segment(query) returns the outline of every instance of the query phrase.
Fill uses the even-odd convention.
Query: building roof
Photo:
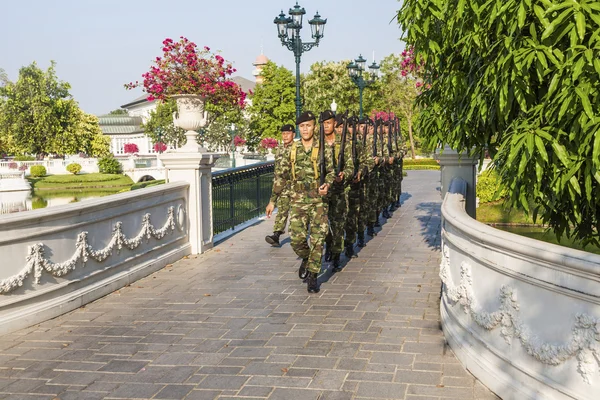
[[[142,118],[138,116],[118,115],[107,115],[102,115],[98,117],[100,129],[104,135],[115,135],[136,134],[144,132],[142,125]]]
[[[264,54],[260,54],[256,59],[253,64],[255,66],[268,64],[269,60]]]
[[[124,109],[130,108],[133,106],[143,103],[148,102],[147,98],[148,94],[145,94],[137,98],[126,104],[119,106]],[[154,102],[155,100],[151,101]]]
[[[247,79],[240,76],[235,76],[230,79],[239,85],[240,85],[243,91],[248,94],[252,89],[252,91],[255,89],[256,83],[253,81]]]

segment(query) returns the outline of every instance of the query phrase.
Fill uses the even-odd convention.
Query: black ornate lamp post
[[[281,43],[294,53],[296,68],[296,96],[295,100],[296,110],[296,117],[300,117],[302,104],[300,93],[300,63],[302,53],[309,51],[315,46],[318,46],[320,40],[324,35],[324,27],[327,21],[326,19],[322,19],[317,11],[313,19],[308,21],[312,32],[312,38],[316,41],[304,43],[300,36],[300,31],[302,27],[302,20],[305,13],[305,9],[299,6],[297,2],[295,6],[289,10],[290,17],[286,17],[282,10],[279,16],[274,19],[274,23],[277,25],[278,33]],[[296,127],[296,138],[299,138],[299,131]]]
[[[366,64],[367,60],[362,57],[360,54],[359,57],[347,65],[349,75],[354,84],[358,86],[359,90],[359,118],[363,118],[363,92],[364,88],[376,82],[378,75],[380,66],[375,63],[375,61],[368,67],[372,78],[367,80],[363,78],[363,73],[366,69]]]

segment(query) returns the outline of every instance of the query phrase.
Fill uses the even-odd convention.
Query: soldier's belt
[[[295,182],[295,183],[291,185],[291,189],[295,191],[302,192],[307,192],[309,191],[318,189],[318,185],[317,182],[307,183],[309,182]]]

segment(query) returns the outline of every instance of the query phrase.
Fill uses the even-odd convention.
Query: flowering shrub
[[[19,166],[18,170],[21,171],[27,171],[28,167],[27,165],[22,165],[20,166]]]
[[[155,152],[160,153],[161,153],[167,150],[167,146],[165,143],[161,142],[158,142],[154,144],[153,148]]]
[[[234,143],[235,147],[240,147],[245,145],[246,144],[246,140],[236,135],[234,138]]]
[[[260,143],[261,147],[262,147],[265,149],[272,149],[277,147],[278,143],[277,139],[271,138],[264,138]]]
[[[124,153],[129,154],[135,154],[139,153],[139,149],[136,143],[128,143],[124,145]]]
[[[18,168],[18,164],[15,162],[10,162],[8,166],[9,169],[16,169]]]
[[[372,119],[377,120],[389,121],[391,118],[392,120],[396,118],[395,114],[392,112],[378,111],[374,110],[373,112],[372,110]]]
[[[227,78],[236,71],[229,62],[225,61],[223,57],[210,52],[210,48],[205,46],[202,50],[198,49],[196,44],[182,36],[179,41],[175,42],[169,38],[165,39],[162,43],[163,56],[155,58],[154,65],[150,67],[150,71],[143,74],[143,84],[138,82],[125,84],[125,89],[131,89],[141,86],[148,95],[147,99],[151,101],[155,99],[164,100],[173,95],[180,94],[192,94],[205,96],[207,101],[213,104],[221,104],[238,105],[240,109],[244,107],[245,94],[239,85]]]
[[[409,48],[404,50],[401,54],[402,58],[401,67],[401,75],[404,77],[411,77],[416,78],[415,87],[418,89],[424,86],[422,77],[424,72],[425,64],[422,58],[417,59],[417,58],[414,54],[414,49],[411,45]],[[428,89],[431,87],[428,83],[427,88]]]

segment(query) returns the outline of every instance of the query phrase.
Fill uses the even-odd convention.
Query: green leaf
[[[571,164],[568,158],[566,150],[563,145],[560,144],[556,142],[552,142],[552,146],[556,154],[561,162],[565,167],[569,168],[570,164]]]
[[[579,87],[576,87],[575,90],[581,101],[583,107],[586,114],[590,119],[594,117],[594,113],[592,109],[592,106],[589,99],[587,94]]]
[[[523,28],[525,22],[526,16],[525,6],[523,1],[522,1],[519,6],[518,13],[518,26],[519,28]]]
[[[600,130],[597,130],[594,134],[594,140],[592,156],[592,160],[596,168],[600,168]]]
[[[575,12],[575,19],[577,28],[577,32],[581,41],[585,40],[584,39],[585,33],[585,16],[583,12],[579,11],[580,12]]]
[[[544,144],[542,140],[539,136],[535,136],[535,143],[538,150],[542,158],[545,162],[548,162],[548,157]]]
[[[576,176],[572,176],[569,181],[574,190],[580,195],[581,195],[581,189],[578,181]]]

